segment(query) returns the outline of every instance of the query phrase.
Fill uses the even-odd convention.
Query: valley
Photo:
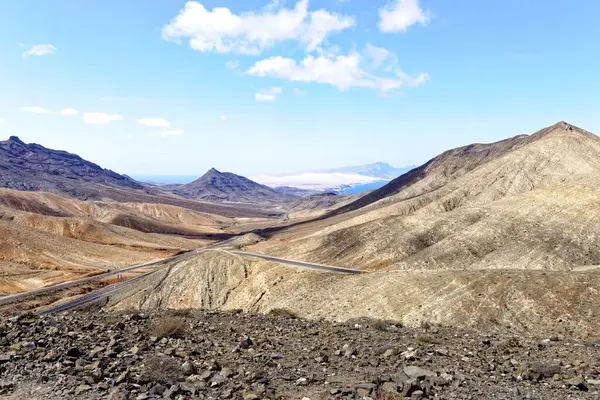
[[[236,311],[269,315],[279,310],[310,321],[392,321],[415,330],[426,325],[465,330],[477,335],[566,337],[578,340],[596,340],[600,318],[596,300],[600,283],[600,231],[597,225],[600,194],[600,137],[563,121],[530,135],[521,135],[492,144],[477,144],[450,150],[394,179],[382,188],[356,195],[273,189],[240,176],[211,169],[198,180],[182,185],[125,189],[109,185],[102,191],[107,197],[82,199],[50,185],[44,191],[0,189],[0,229],[3,239],[0,248],[0,289],[6,297],[0,299],[0,313],[8,316],[16,310],[52,315],[68,311],[101,309],[114,314],[130,312],[153,313],[183,310]]]

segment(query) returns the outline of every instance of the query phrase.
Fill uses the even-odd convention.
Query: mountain
[[[324,263],[367,268],[410,269],[460,269],[507,268],[563,270],[600,264],[600,230],[590,222],[600,217],[600,210],[594,204],[600,203],[600,137],[561,121],[530,136],[522,135],[491,144],[477,144],[450,150],[396,179],[384,187],[332,212],[311,227],[303,224],[301,232],[319,232],[307,236],[295,235],[292,228],[284,235],[294,237],[295,246],[291,246],[289,237],[278,254]],[[288,254],[293,247],[303,249],[301,254]]]
[[[385,186],[366,195],[355,202],[336,211],[341,213],[358,209],[401,192],[405,193],[405,197],[418,196],[428,192],[432,192],[452,181],[466,174],[480,166],[500,157],[529,143],[534,142],[540,137],[551,131],[563,129],[570,131],[575,129],[579,132],[584,131],[568,124],[561,122],[530,136],[526,135],[520,135],[493,143],[487,144],[474,144],[449,150],[435,157],[424,164],[409,171],[393,180]]]
[[[27,144],[23,142],[16,136],[11,136],[7,141],[0,141],[0,187],[26,191],[44,191],[67,194],[79,198],[98,198],[105,187],[110,187],[124,189],[144,189],[141,184],[128,177],[103,168],[76,155],[63,151],[49,149],[37,144]]]
[[[268,232],[268,240],[248,247],[249,251],[295,260],[378,272],[351,277],[314,278],[309,276],[290,277],[288,282],[278,281],[276,287],[259,286],[267,281],[268,266],[255,269],[265,271],[255,284],[246,281],[237,287],[250,287],[249,293],[260,293],[263,307],[291,307],[292,311],[313,317],[330,316],[341,319],[362,316],[398,320],[407,324],[436,323],[486,330],[509,329],[529,334],[548,328],[566,334],[596,335],[594,327],[581,325],[580,312],[597,315],[597,281],[600,277],[600,200],[600,137],[563,121],[530,135],[520,135],[496,143],[471,145],[447,151],[392,181],[388,185],[326,215],[311,221]],[[325,301],[333,292],[336,301]],[[331,307],[326,310],[315,305],[326,304]],[[289,293],[302,293],[297,298]],[[282,275],[278,271],[271,278]]]
[[[395,178],[414,168],[414,166],[400,168],[396,168],[384,162],[377,162],[377,163],[355,166],[344,167],[324,170],[316,171],[314,172],[325,173],[331,173],[354,174],[382,179],[386,180]]]
[[[37,144],[26,144],[14,135],[6,141],[0,141],[0,188],[15,189],[21,191],[37,191],[57,193],[84,200],[97,200],[108,199],[122,203],[142,203],[171,205],[205,213],[231,217],[241,216],[254,217],[274,217],[279,214],[266,210],[261,210],[255,207],[234,207],[195,201],[182,198],[159,186],[144,185],[125,175],[120,175],[81,158],[77,155],[62,151],[49,149]]]
[[[297,198],[295,196],[278,192],[268,186],[262,185],[242,176],[227,172],[221,172],[213,168],[193,182],[174,188],[173,193],[183,197],[198,200],[217,202],[248,203],[277,203],[286,202]]]

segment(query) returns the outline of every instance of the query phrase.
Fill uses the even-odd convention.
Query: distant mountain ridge
[[[289,201],[295,199],[296,196],[284,193],[280,193],[269,187],[255,182],[245,177],[228,172],[221,172],[212,167],[208,172],[193,182],[174,188],[173,193],[183,197],[198,200],[217,202],[252,203],[273,203]]]
[[[25,191],[44,191],[67,194],[81,199],[100,198],[104,187],[123,189],[144,189],[143,185],[129,177],[103,168],[76,155],[64,151],[49,149],[37,144],[26,144],[15,136],[11,136],[7,141],[0,141],[0,187]]]
[[[354,174],[384,179],[394,179],[414,168],[416,166],[409,166],[400,168],[396,168],[385,162],[378,162],[374,163],[357,166],[352,166],[330,169],[315,171],[321,173],[333,173]]]
[[[378,163],[312,171],[289,174],[258,175],[252,179],[258,182],[275,188],[284,186],[320,192],[327,191],[345,191],[354,187],[365,185],[366,190],[371,190],[382,186],[377,184],[368,186],[379,181],[389,181],[398,177],[415,167],[409,166],[400,168],[396,168],[384,162],[378,162]]]

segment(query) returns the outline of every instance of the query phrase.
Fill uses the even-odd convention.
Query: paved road
[[[126,281],[111,285],[55,307],[38,312],[42,315],[52,314],[76,309],[96,301],[124,287],[164,269],[170,266],[166,265]],[[299,267],[327,272],[332,272],[346,274],[360,274],[367,273],[366,271],[350,269],[338,267],[279,258],[261,254],[235,250],[229,250],[230,253],[248,257],[259,258],[275,262]],[[213,248],[226,246],[226,241],[191,252],[161,260],[162,262],[189,257],[199,253]]]
[[[106,278],[119,274],[136,270],[143,268],[157,265],[178,259],[185,256],[189,256],[198,252],[220,246],[229,241],[224,241],[199,249],[189,252],[170,257],[136,265],[113,271],[77,280],[49,286],[31,291],[27,292],[19,293],[12,295],[0,297],[0,305],[17,300],[38,295],[49,292],[81,285],[81,284]]]
[[[88,304],[92,303],[106,296],[111,293],[140,280],[145,278],[170,266],[171,265],[165,265],[146,273],[122,282],[107,286],[103,288],[80,297],[76,299],[51,308],[40,311],[38,314],[43,315],[52,314],[76,309]],[[161,260],[162,263],[178,259],[190,258],[202,252],[216,248],[225,246],[233,239],[229,239],[209,246],[186,253]]]
[[[346,274],[360,274],[367,273],[367,271],[351,269],[339,267],[325,265],[293,260],[281,258],[255,253],[243,251],[233,250],[229,250],[230,253],[248,257],[259,258],[275,262],[294,266],[304,268],[329,272],[341,273]]]
[[[51,308],[46,309],[37,313],[40,315],[44,315],[57,313],[72,310],[78,308],[102,298],[109,294],[118,290],[137,281],[145,278],[169,266],[164,266],[159,268],[122,282],[116,284],[110,285],[86,295],[80,297],[76,299]]]

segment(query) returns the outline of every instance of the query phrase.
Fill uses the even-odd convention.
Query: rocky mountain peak
[[[273,189],[267,186],[259,184],[245,177],[228,172],[221,172],[212,167],[206,173],[196,180],[188,184],[180,186],[173,191],[180,196],[198,200],[215,201],[241,202],[248,203],[275,202],[288,200],[291,196],[277,192]]]
[[[103,186],[133,189],[143,189],[142,185],[130,178],[105,169],[74,154],[63,151],[51,149],[37,144],[26,144],[16,136],[11,136],[8,140],[0,141],[0,187],[28,191],[46,191],[67,194],[82,198],[98,197],[101,189],[99,185]]]
[[[21,140],[20,140],[18,136],[14,136],[14,135],[9,137],[9,141],[21,144],[21,145],[25,145],[25,143]]]

